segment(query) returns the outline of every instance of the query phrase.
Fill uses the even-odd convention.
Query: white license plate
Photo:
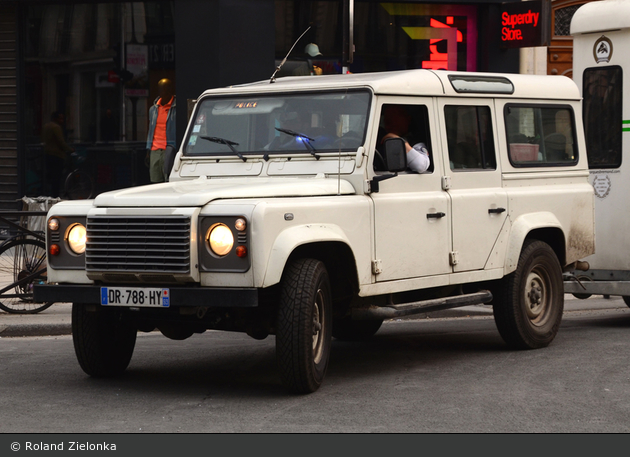
[[[170,292],[168,288],[136,288],[114,287],[101,287],[101,305],[110,306],[150,307],[170,307]]]

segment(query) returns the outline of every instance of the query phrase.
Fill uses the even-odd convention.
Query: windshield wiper
[[[239,158],[245,162],[247,161],[246,157],[235,149],[233,146],[235,145],[239,145],[239,143],[235,142],[222,138],[218,137],[200,136],[200,138],[213,142],[227,145]]]
[[[318,160],[321,158],[316,153],[315,149],[310,142],[315,140],[301,133],[293,131],[288,129],[280,128],[276,127],[275,130],[279,131],[297,138],[301,138],[307,141],[302,141],[303,144],[305,144],[310,153]]]

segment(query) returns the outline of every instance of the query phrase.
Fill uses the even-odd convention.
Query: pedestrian
[[[65,175],[66,166],[69,160],[69,154],[75,150],[67,144],[64,135],[63,126],[65,122],[65,117],[63,113],[59,111],[55,111],[51,115],[50,121],[43,126],[42,133],[42,141],[44,146],[47,184],[49,189],[49,193],[51,197],[60,197],[61,181]]]
[[[302,59],[305,63],[296,68],[293,73],[295,76],[322,75],[323,71],[321,67],[314,65],[313,58],[317,57],[322,55],[317,44],[313,43],[306,44],[304,51],[304,56]]]
[[[175,147],[176,135],[176,99],[174,89],[174,85],[171,80],[165,78],[158,81],[158,87],[159,95],[154,102],[149,111],[149,127],[146,146],[149,165],[150,182],[165,182],[168,178],[164,172],[164,159],[165,149],[169,146]]]

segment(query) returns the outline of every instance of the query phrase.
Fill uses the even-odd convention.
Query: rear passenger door
[[[452,240],[451,263],[454,272],[459,272],[483,269],[486,265],[509,212],[507,194],[502,187],[501,173],[497,165],[498,161],[496,150],[497,141],[494,105],[491,99],[472,98],[468,99],[457,99],[441,99],[438,103],[441,131],[441,143],[447,147],[447,153],[443,155],[445,173],[443,186],[451,198],[451,222]]]

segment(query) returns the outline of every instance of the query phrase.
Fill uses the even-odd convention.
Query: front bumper
[[[258,306],[258,288],[240,288],[236,289],[220,288],[178,287],[169,287],[170,293],[170,307],[192,306],[197,307],[217,308],[221,307],[230,308],[252,308]],[[54,302],[96,304],[101,304],[101,287],[92,285],[56,285],[47,284],[34,286],[34,302]]]

